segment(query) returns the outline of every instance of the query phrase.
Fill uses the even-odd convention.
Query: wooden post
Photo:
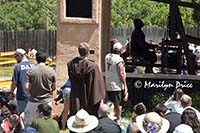
[[[45,30],[48,30],[50,28],[48,27],[49,21],[49,17],[47,16],[45,16]]]

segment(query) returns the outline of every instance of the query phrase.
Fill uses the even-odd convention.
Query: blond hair
[[[184,107],[191,106],[192,104],[192,99],[189,95],[185,94],[184,93],[180,99],[181,103],[181,105]]]

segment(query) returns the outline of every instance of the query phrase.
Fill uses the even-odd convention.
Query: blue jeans
[[[28,100],[17,100],[18,108],[18,112],[20,112],[20,113],[24,112],[25,109],[28,102]]]
[[[71,88],[67,87],[63,89],[62,94],[63,94],[63,98],[64,100],[68,98],[69,98],[71,90]]]

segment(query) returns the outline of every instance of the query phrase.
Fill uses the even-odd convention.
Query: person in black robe
[[[83,42],[79,45],[78,49],[80,56],[73,59],[67,64],[68,68],[68,71],[69,79],[71,82],[70,104],[70,116],[75,115],[77,111],[81,109],[85,109],[89,114],[93,115],[98,116],[97,112],[99,108],[100,104],[100,103],[105,97],[105,85],[102,74],[100,71],[99,66],[93,61],[88,59],[89,51],[89,46],[87,43]]]
[[[155,49],[155,45],[152,45],[146,42],[145,39],[145,35],[143,31],[142,30],[142,26],[143,28],[144,24],[141,19],[135,19],[134,22],[135,28],[133,32],[132,31],[131,40],[131,55],[134,57],[143,57],[147,64],[145,72],[147,73],[151,73],[153,72],[152,69],[153,65],[157,60],[157,59],[156,55],[154,51],[151,51]]]

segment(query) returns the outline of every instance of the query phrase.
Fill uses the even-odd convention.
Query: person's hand
[[[12,93],[10,93],[8,97],[9,100],[13,100],[14,98],[14,94]]]
[[[128,100],[128,92],[126,92],[124,97],[123,100],[125,102],[129,101]]]
[[[127,85],[123,85],[123,90],[125,95],[128,91]]]
[[[16,114],[12,114],[10,117],[12,120],[17,121],[19,120],[19,116]]]
[[[126,102],[128,101],[128,89],[126,85],[124,85],[123,94],[123,101]]]

